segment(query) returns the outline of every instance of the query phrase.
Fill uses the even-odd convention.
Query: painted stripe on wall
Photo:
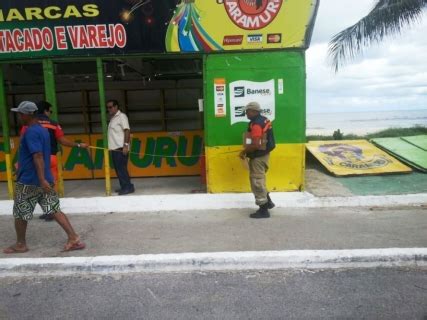
[[[206,150],[208,191],[212,193],[237,192],[250,192],[249,173],[243,166],[238,156],[239,152],[243,148],[237,144],[233,146],[215,147],[207,147]],[[275,150],[271,153],[270,164],[270,168],[267,175],[267,185],[270,191],[295,191],[302,190],[304,186],[305,154],[305,144],[278,144]]]

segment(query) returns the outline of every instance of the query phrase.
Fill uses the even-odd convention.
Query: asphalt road
[[[7,279],[0,279],[0,319],[7,319],[264,319],[427,319],[427,270],[379,269],[327,271],[289,271],[165,274],[136,274],[132,275],[49,278]]]

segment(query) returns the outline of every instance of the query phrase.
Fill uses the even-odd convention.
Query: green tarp
[[[417,169],[424,172],[427,172],[427,151],[420,147],[401,138],[379,138],[370,140],[376,145],[394,156],[400,160]],[[417,142],[421,139],[412,139]]]
[[[427,135],[419,135],[417,136],[404,137],[400,138],[402,139],[426,151],[427,151]]]

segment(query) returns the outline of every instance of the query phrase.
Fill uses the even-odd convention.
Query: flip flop
[[[29,251],[29,249],[27,248],[23,250],[18,249],[12,246],[10,247],[9,247],[3,250],[3,253],[6,254],[16,254],[25,253]]]
[[[75,251],[76,250],[81,250],[85,249],[86,246],[84,242],[79,241],[72,244],[72,245],[67,248],[67,244],[64,248],[63,252]]]

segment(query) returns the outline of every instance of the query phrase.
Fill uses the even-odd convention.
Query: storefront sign
[[[237,81],[230,83],[230,98],[231,120],[231,124],[242,122],[249,122],[249,120],[246,116],[245,111],[245,106],[250,102],[257,102],[261,105],[262,111],[262,115],[266,117],[271,121],[275,120],[275,81],[273,79],[265,82]]]
[[[103,55],[158,52],[206,52],[228,50],[240,50],[286,48],[308,48],[318,0],[152,0],[118,0],[112,1],[90,0],[39,0],[27,1],[5,0],[0,3],[0,60],[8,60],[39,57]]]
[[[232,50],[243,50],[258,49],[263,50],[273,48],[308,48],[311,34],[319,0],[215,0],[183,0],[177,7],[168,29],[166,40],[167,51],[180,52]]]
[[[238,26],[243,29],[250,30],[258,30],[266,27],[275,19],[279,12],[284,0],[269,0],[265,1],[249,0],[244,1],[234,0],[225,0],[217,2],[224,2],[226,10],[231,20]]]
[[[131,146],[129,160],[129,170],[132,177],[163,176],[175,176],[200,175],[200,158],[203,152],[203,132],[197,131],[187,131],[188,132],[165,133],[167,132],[151,133],[140,133],[132,134]],[[65,179],[81,179],[104,178],[104,153],[102,149],[80,149],[76,147],[72,148],[63,147],[63,173]],[[93,146],[101,148],[103,143],[101,135],[74,135],[66,137],[73,141],[86,142]],[[2,142],[0,139],[0,181],[6,181],[6,168]],[[12,150],[12,157],[15,164],[17,161],[17,149],[19,145],[19,138],[13,138],[15,147]],[[112,176],[115,176],[113,169]]]

